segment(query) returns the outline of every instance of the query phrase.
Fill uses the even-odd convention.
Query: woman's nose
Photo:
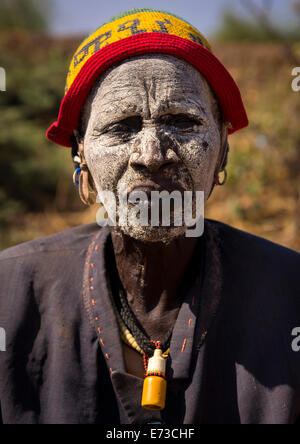
[[[180,162],[178,157],[174,150],[167,146],[166,147],[167,142],[165,138],[163,140],[160,132],[154,128],[143,129],[139,145],[134,153],[130,157],[129,163],[131,167],[137,170],[147,170],[152,173],[158,171],[167,167],[171,167]]]

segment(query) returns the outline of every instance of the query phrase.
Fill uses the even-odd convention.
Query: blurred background
[[[149,1],[53,0],[0,0],[0,66],[6,69],[6,91],[0,94],[0,249],[84,223],[94,222],[97,206],[87,208],[81,203],[72,181],[73,167],[69,150],[46,141],[45,130],[56,118],[71,57],[83,38],[120,11],[136,7],[150,7],[168,10],[188,20],[209,38],[215,53],[230,71],[240,87],[250,121],[250,127],[230,137],[230,152],[228,168],[228,180],[225,186],[216,188],[206,207],[206,217],[213,218],[300,251],[300,93],[292,90],[292,69],[300,64],[300,1],[272,0],[242,0],[186,1],[170,0]]]

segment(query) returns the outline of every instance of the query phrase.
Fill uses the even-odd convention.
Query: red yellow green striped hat
[[[209,44],[203,35],[193,26],[178,16],[165,11],[153,9],[132,9],[112,18],[84,40],[73,56],[68,73],[64,97],[61,104],[57,121],[51,125],[47,132],[47,138],[55,143],[68,147],[72,146],[72,138],[74,130],[77,129],[80,111],[90,90],[97,79],[101,74],[114,64],[133,56],[154,53],[169,54],[183,59],[199,70],[209,83],[220,103],[225,121],[230,123],[229,135],[234,132],[248,125],[248,120],[239,89],[229,72],[212,52]]]

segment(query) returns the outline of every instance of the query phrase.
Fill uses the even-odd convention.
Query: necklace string
[[[155,341],[148,337],[148,336],[140,324],[130,307],[127,300],[124,289],[121,287],[119,290],[119,313],[122,320],[125,325],[134,337],[138,345],[144,352],[147,356],[152,356],[156,347],[156,343],[159,341]],[[167,350],[170,346],[170,344],[173,328],[171,328],[164,337],[159,340],[162,350]]]
[[[138,345],[135,339],[129,330],[128,330],[123,322],[121,317],[116,307],[115,302],[112,298],[113,309],[114,308],[117,318],[118,323],[120,328],[121,336],[122,340],[129,346],[140,353],[143,357],[143,363],[144,367],[145,375],[147,375],[148,363],[151,356],[147,355]],[[153,341],[154,340],[150,341],[155,344],[155,348],[161,348],[161,344],[160,341]],[[169,354],[170,348],[169,348],[161,355],[165,358],[167,358],[168,354]]]

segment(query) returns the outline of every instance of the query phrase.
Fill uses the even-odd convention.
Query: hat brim
[[[220,103],[223,113],[224,120],[230,124],[228,131],[229,135],[248,125],[248,120],[239,89],[229,72],[213,53],[199,44],[174,35],[153,33],[145,33],[132,36],[110,44],[104,47],[93,55],[83,66],[67,92],[61,104],[57,121],[50,126],[46,134],[48,139],[62,146],[71,147],[73,131],[78,128],[78,122],[81,109],[92,87],[100,75],[117,62],[139,55],[154,53],[169,54],[183,59],[196,68],[207,80]]]

